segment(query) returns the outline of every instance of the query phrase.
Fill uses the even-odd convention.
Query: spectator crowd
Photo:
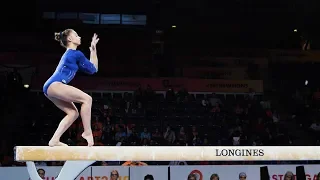
[[[96,146],[113,146],[117,145],[126,146],[159,146],[163,145],[178,146],[257,146],[306,145],[318,145],[320,141],[319,136],[320,126],[316,118],[318,113],[319,92],[306,94],[298,91],[285,101],[292,106],[281,107],[281,98],[271,93],[262,95],[253,93],[241,94],[221,94],[211,93],[195,94],[182,89],[177,92],[172,88],[165,92],[153,92],[151,85],[145,89],[139,88],[134,92],[98,92],[90,93],[94,100],[92,115],[92,127]],[[2,166],[23,165],[13,161],[13,145],[47,145],[49,139],[64,114],[59,110],[39,92],[23,92],[28,96],[25,100],[32,111],[25,112],[23,116],[26,122],[14,132],[28,133],[22,138],[16,135],[16,139],[2,139],[0,151]],[[80,117],[63,136],[62,141],[71,146],[85,146],[86,142],[81,136],[83,129]],[[169,164],[174,165],[199,164],[203,165],[216,164],[248,164],[256,162],[147,162],[147,164]],[[97,165],[118,165],[124,162],[98,162]],[[42,165],[61,165],[62,162],[37,162]],[[264,162],[268,163],[291,163],[289,162]],[[311,160],[304,163],[313,163]]]

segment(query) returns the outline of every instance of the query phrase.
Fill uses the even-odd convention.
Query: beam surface
[[[320,146],[240,146],[96,146],[92,147],[82,146],[71,146],[65,147],[61,146],[57,147],[39,146],[15,146],[15,160],[24,162],[25,161],[96,161],[248,161],[271,160],[320,160]]]

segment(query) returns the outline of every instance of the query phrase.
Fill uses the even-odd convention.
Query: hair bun
[[[55,40],[59,42],[61,41],[60,33],[58,32],[57,32],[53,35],[55,35]]]

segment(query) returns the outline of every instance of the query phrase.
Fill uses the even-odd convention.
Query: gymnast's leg
[[[72,124],[79,116],[79,113],[73,102],[69,102],[63,101],[59,99],[51,97],[48,97],[48,99],[52,101],[57,107],[66,113],[66,115],[61,121],[51,140],[49,142],[49,146],[68,146],[65,144],[60,142],[60,138],[62,135]]]
[[[89,95],[74,87],[58,82],[53,82],[49,87],[47,93],[49,97],[47,98],[53,98],[58,99],[62,101],[72,103],[70,102],[82,103],[80,113],[82,120],[84,131],[82,135],[83,138],[87,140],[88,144],[88,146],[93,146],[94,143],[93,138],[91,127],[91,113],[92,99]],[[57,137],[61,137],[64,132],[70,127],[72,123],[66,123],[65,125],[61,127],[61,131],[57,132]],[[59,127],[58,127],[57,131],[58,131]]]

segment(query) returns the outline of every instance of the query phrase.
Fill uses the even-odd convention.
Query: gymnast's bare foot
[[[58,140],[59,141],[55,140],[51,140],[49,141],[49,145],[50,147],[59,146],[69,146],[67,144],[63,143]]]
[[[89,147],[93,146],[94,144],[93,136],[92,132],[84,132],[83,131],[82,136],[87,142]]]

